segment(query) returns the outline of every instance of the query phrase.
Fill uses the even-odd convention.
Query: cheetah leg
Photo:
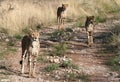
[[[29,60],[29,77],[33,76],[32,75],[32,60],[30,55]]]
[[[31,76],[35,77],[36,75],[35,71],[36,67],[36,59],[33,63],[33,74],[32,72],[33,75]]]
[[[88,39],[87,43],[89,46],[90,40],[89,31],[88,33],[87,31],[87,39]]]
[[[22,62],[21,69],[21,73],[24,74],[24,69],[25,57],[26,52],[27,53],[26,49],[22,57]]]
[[[93,45],[93,32],[88,32],[88,45],[91,46]]]
[[[58,18],[57,16],[57,22],[59,25],[60,20],[59,16]]]

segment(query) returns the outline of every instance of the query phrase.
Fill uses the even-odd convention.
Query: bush
[[[10,40],[7,44],[9,45],[7,46],[15,46],[15,42],[11,41]]]
[[[76,27],[80,27],[83,26],[81,22],[82,21],[77,21],[74,26]]]
[[[68,68],[79,69],[79,67],[71,62],[72,61],[65,61],[59,66],[61,67]]]
[[[82,80],[82,82],[90,82],[89,77],[90,76],[84,73],[81,73],[81,74],[77,76],[77,78]]]
[[[65,54],[67,49],[67,44],[65,43],[59,43],[59,44],[53,47],[52,55],[60,56]]]
[[[59,66],[60,65],[54,64],[50,64],[52,65],[49,65],[46,67],[45,68],[46,71],[49,72],[54,71],[52,70],[57,70]]]
[[[22,31],[23,33],[28,34],[29,34],[30,31],[29,28],[23,28]]]
[[[120,72],[120,56],[115,56],[117,57],[113,57],[109,59],[106,63],[111,69],[112,71],[116,71]]]
[[[97,16],[95,20],[97,24],[98,23],[102,23],[106,21],[106,17],[102,16]]]
[[[110,43],[112,46],[117,46],[118,45],[119,47],[120,43],[120,33],[119,35],[115,35],[115,34],[111,36]]]
[[[109,58],[107,62],[106,63],[111,69],[112,71],[116,71],[120,72],[120,25],[116,24],[118,25],[113,25],[115,26],[111,27],[110,31],[112,35],[113,36],[109,37],[109,44],[107,44],[111,47],[109,47],[110,51],[113,51],[115,55],[113,57]],[[110,48],[111,48],[111,49],[110,50]]]
[[[21,35],[17,34],[14,35],[15,38],[20,40],[22,37]]]
[[[116,24],[118,25],[113,25],[115,26],[111,27],[110,31],[112,35],[111,36],[110,38],[109,36],[109,46],[112,46],[113,49],[111,50],[115,50],[113,51],[117,54],[120,49],[119,45],[120,47],[120,25]],[[119,53],[118,55],[120,55]]]
[[[57,30],[51,34],[50,39],[50,40],[55,41],[59,41],[59,42],[71,40],[74,36],[74,33],[72,29],[71,28],[67,28],[65,29]]]
[[[72,81],[77,79],[77,74],[73,73],[67,73],[67,77],[69,80],[73,80]]]
[[[113,35],[119,35],[120,33],[120,25],[119,24],[115,24],[117,25],[112,26],[110,30]]]
[[[66,73],[65,76],[69,81],[75,81],[75,82],[79,80],[81,81],[79,82],[83,81],[81,82],[90,82],[89,77],[88,75],[83,73],[79,74],[71,72],[72,73]]]
[[[37,59],[37,61],[45,63],[48,62],[48,61],[45,56],[39,56]]]
[[[60,67],[69,68],[73,65],[72,64],[71,61],[64,61],[60,66]]]

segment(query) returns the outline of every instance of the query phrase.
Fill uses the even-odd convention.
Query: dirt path
[[[91,47],[91,48],[86,45],[87,37],[86,39],[86,34],[84,28],[80,28],[75,31],[78,32],[76,37],[74,40],[70,41],[69,40],[69,44],[74,47],[72,47],[67,51],[66,56],[67,56],[73,59],[73,62],[77,64],[80,68],[79,71],[81,71],[87,74],[91,75],[91,82],[111,82],[109,79],[108,74],[111,72],[109,68],[104,64],[107,59],[107,57],[113,55],[111,54],[106,54],[99,52],[105,47],[101,46],[104,45],[105,41],[100,37],[107,37],[108,35],[108,28],[109,28],[111,23],[115,23],[114,21],[110,21],[105,23],[96,25],[95,32],[95,36],[94,34],[95,39],[94,40],[95,43],[93,47]],[[7,56],[7,60],[6,60],[5,64],[7,68],[3,69],[2,70],[4,74],[4,71],[7,71],[7,77],[11,80],[7,82],[61,82],[50,78],[50,79],[46,77],[45,73],[43,71],[43,67],[46,65],[43,63],[38,62],[37,65],[38,66],[37,71],[37,77],[35,78],[27,78],[27,74],[26,74],[23,76],[20,75],[20,66],[19,62],[21,57],[21,49],[19,44],[17,48],[18,50],[16,54],[10,54]],[[41,41],[43,41],[47,42],[48,34],[54,31],[55,29],[51,27],[52,28],[46,28],[41,30],[42,38],[41,36]],[[41,48],[41,50],[44,50],[41,53],[47,49],[45,48]],[[2,81],[5,82],[7,81]]]

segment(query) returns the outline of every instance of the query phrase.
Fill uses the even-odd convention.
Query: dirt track
[[[87,40],[84,28],[80,28],[76,30],[77,34],[77,38],[71,41],[68,43],[74,47],[69,49],[68,50],[66,54],[66,55],[74,60],[72,61],[80,67],[79,71],[82,71],[92,76],[90,78],[91,80],[91,82],[112,82],[108,80],[110,79],[109,78],[108,74],[111,72],[109,68],[105,65],[105,60],[106,62],[107,58],[111,56],[113,54],[109,54],[101,53],[101,50],[104,49],[103,45],[105,45],[106,40],[105,40],[100,36],[104,37],[108,37],[109,30],[108,29],[112,23],[118,23],[116,19],[116,21],[109,21],[105,23],[101,23],[95,26],[95,33],[94,37],[95,37],[94,41],[95,43],[93,47],[88,47],[86,43]],[[23,76],[20,75],[20,65],[19,63],[21,55],[21,49],[19,44],[17,48],[18,49],[16,54],[11,54],[7,55],[7,60],[4,61],[6,66],[6,68],[0,69],[0,75],[5,75],[5,78],[8,77],[7,82],[61,82],[61,81],[57,80],[54,79],[50,77],[46,76],[45,71],[44,73],[43,68],[48,64],[46,64],[39,62],[37,64],[37,77],[35,78],[27,78],[27,74],[26,74]],[[46,28],[41,30],[43,37],[42,35],[41,40],[46,42],[47,43],[46,37],[48,36],[47,34],[54,31],[56,29],[50,28]],[[47,47],[41,47],[41,53],[46,50],[48,50]],[[7,81],[3,81],[1,82],[5,82]],[[54,42],[50,42],[53,43],[54,45]],[[65,82],[66,81],[62,81],[62,82]],[[5,74],[6,72],[6,76]],[[3,80],[5,80],[4,78]],[[77,80],[76,82],[78,82]]]

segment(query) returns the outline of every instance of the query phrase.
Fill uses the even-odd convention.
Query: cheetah
[[[89,46],[92,46],[93,44],[93,38],[94,26],[94,16],[88,16],[86,17],[85,26],[85,30],[86,28],[88,42],[87,42]]]
[[[25,62],[26,57],[28,56],[28,60],[29,72],[29,77],[35,77],[35,73],[36,63],[39,52],[40,46],[39,37],[39,33],[36,31],[32,31],[28,34],[30,35],[25,35],[22,39],[21,43],[22,49],[22,55],[21,60],[22,58],[21,63],[22,61],[21,66],[21,73],[24,74]]]
[[[58,7],[57,12],[57,21],[60,26],[58,27],[63,27],[64,22],[66,18],[66,10],[68,6],[68,4],[62,4],[62,6],[60,7]]]

